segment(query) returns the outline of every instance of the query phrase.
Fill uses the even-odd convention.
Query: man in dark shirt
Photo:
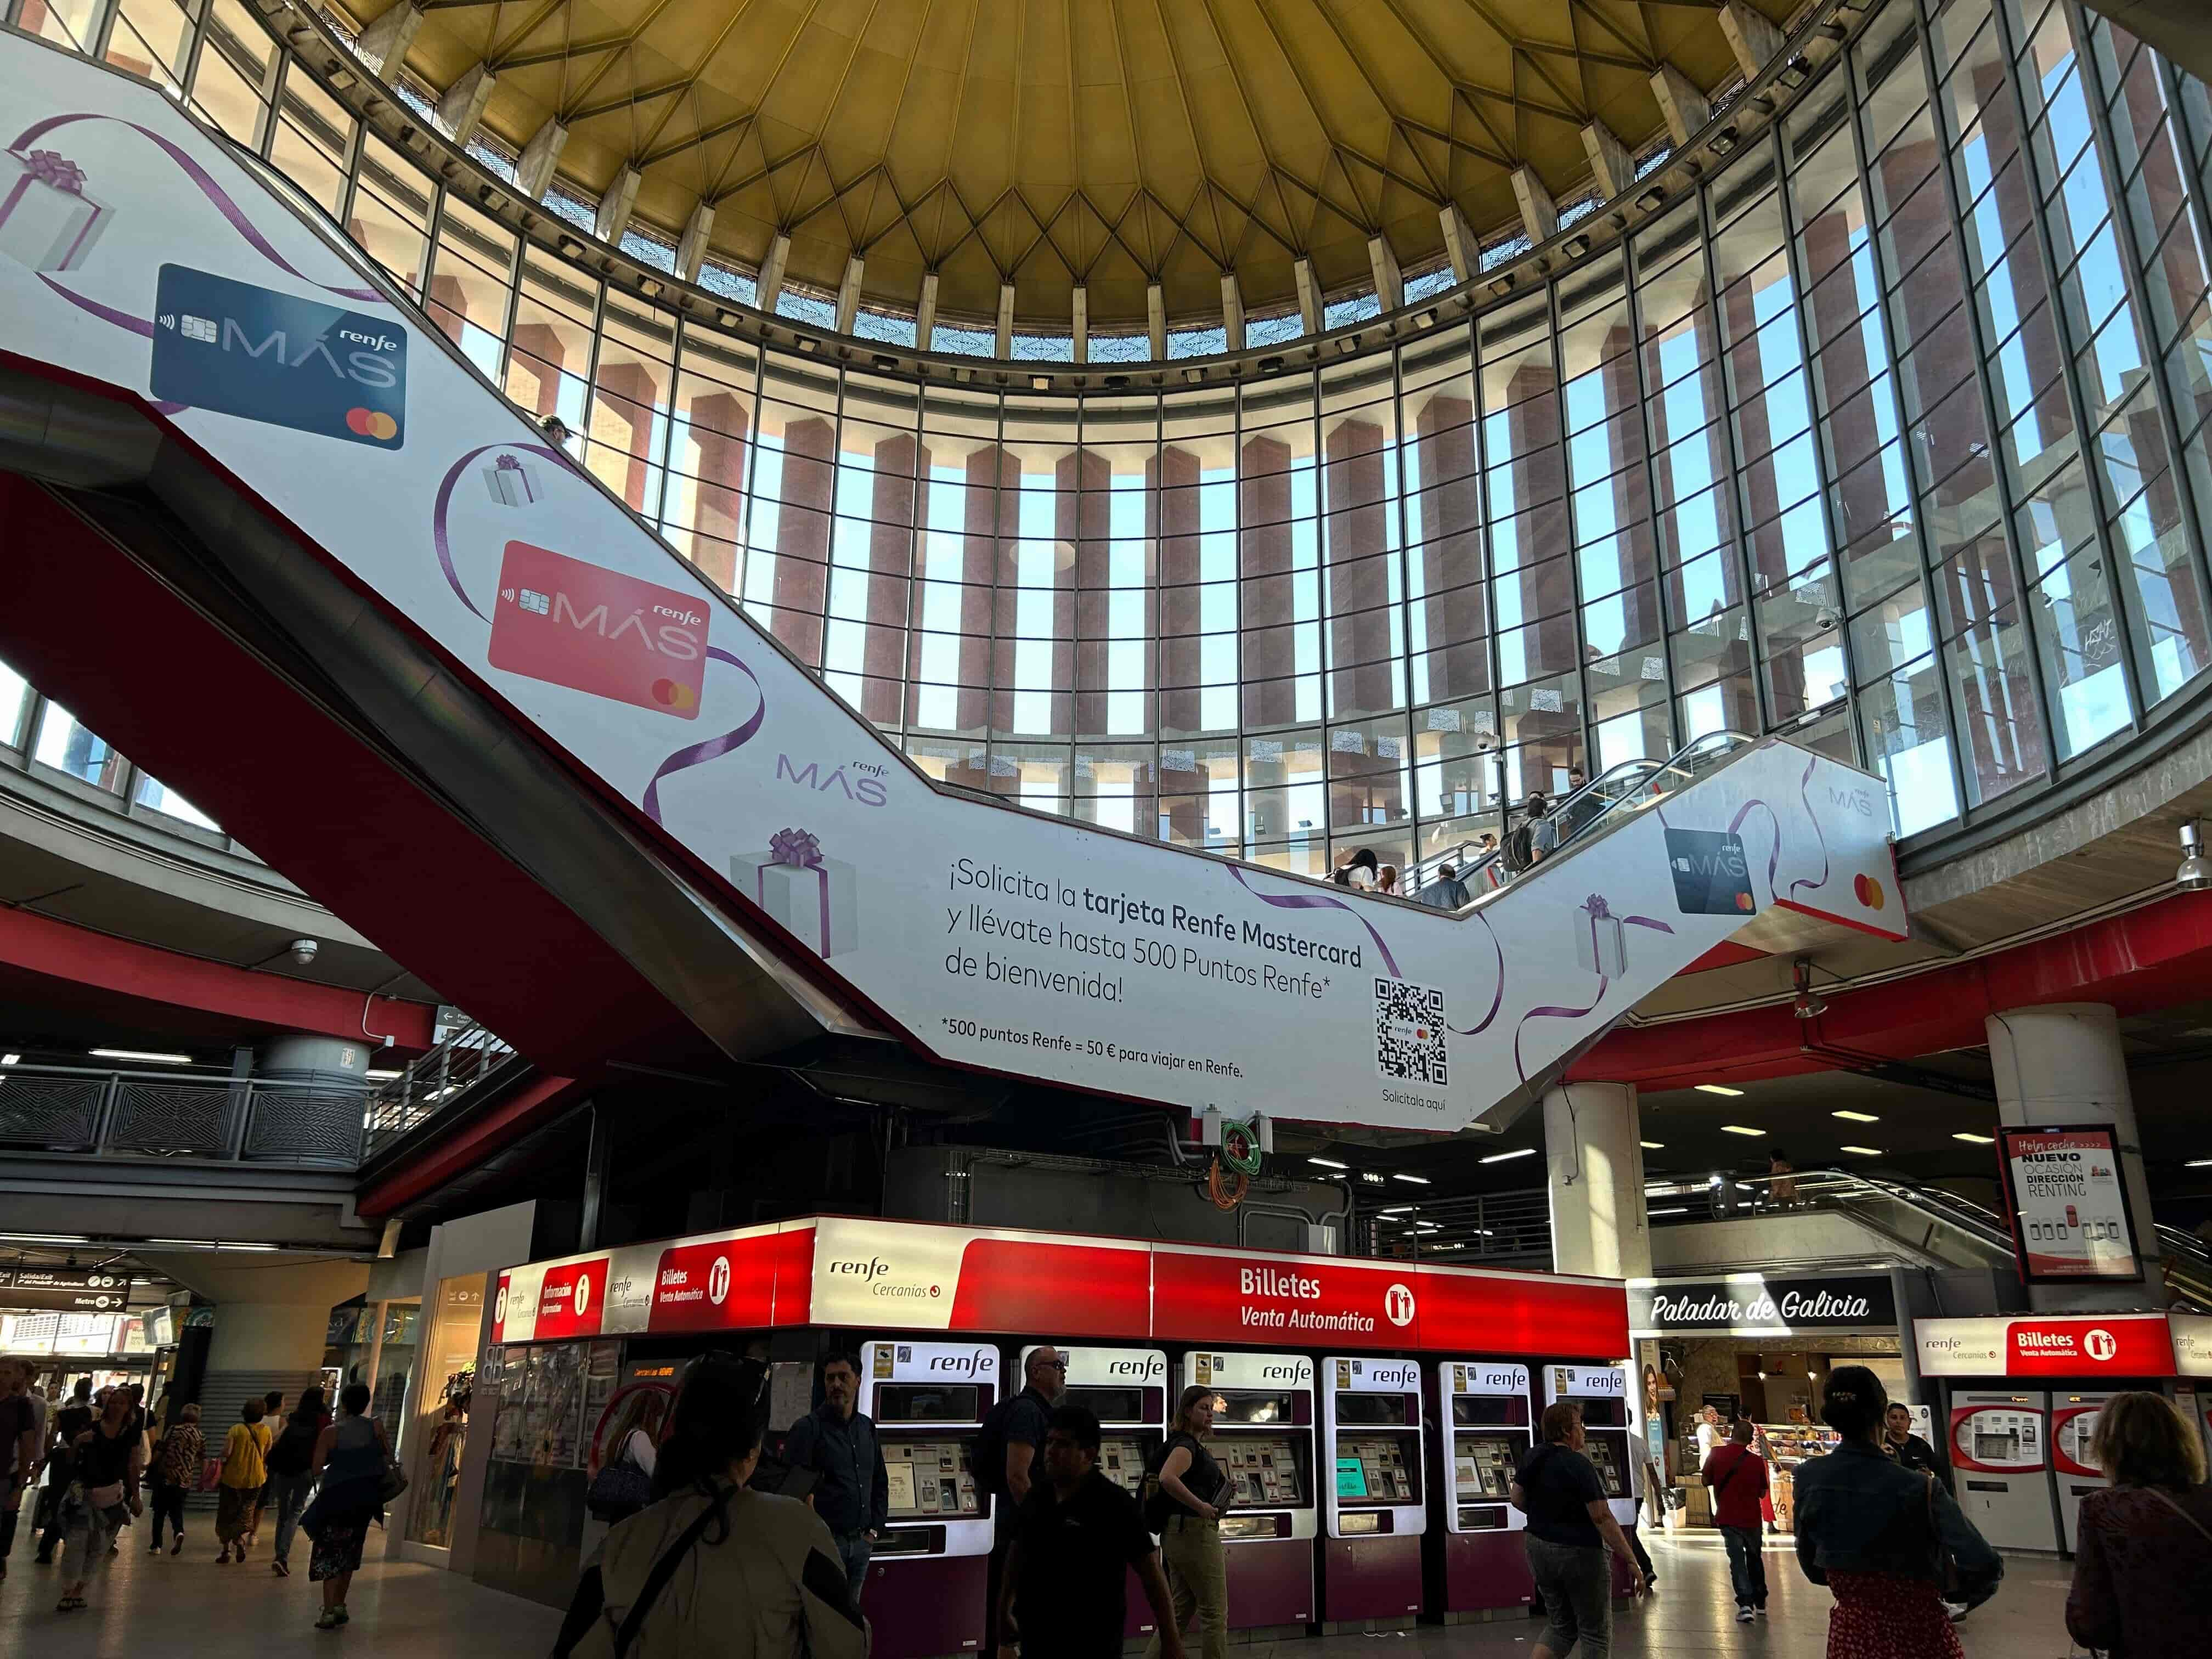
[[[71,1450],[77,1436],[90,1427],[94,1415],[91,1400],[92,1381],[88,1376],[78,1378],[69,1402],[52,1413],[52,1445],[48,1456],[50,1487],[66,1489]],[[51,1565],[54,1550],[62,1539],[62,1504],[58,1497],[49,1508],[46,1527],[41,1535],[36,1559],[40,1565]]]
[[[1942,1477],[1944,1471],[1933,1447],[1928,1442],[1911,1432],[1911,1407],[1901,1402],[1889,1404],[1885,1417],[1884,1449],[1900,1467]]]
[[[783,1455],[793,1467],[814,1471],[819,1478],[808,1499],[831,1532],[847,1573],[851,1605],[858,1612],[872,1545],[888,1518],[888,1475],[872,1419],[857,1411],[858,1361],[851,1355],[836,1354],[824,1362],[822,1376],[824,1403],[793,1427]]]
[[[30,1369],[17,1361],[0,1361],[0,1578],[4,1578],[23,1503],[32,1501],[43,1449],[39,1427],[41,1419],[29,1395]]]
[[[996,1438],[1005,1448],[1003,1462],[997,1469],[978,1469],[978,1482],[994,1493],[994,1545],[988,1569],[987,1647],[996,1646],[995,1621],[1004,1585],[1006,1561],[1015,1534],[1019,1508],[1032,1490],[1032,1471],[1047,1433],[1052,1408],[1066,1389],[1066,1357],[1048,1343],[1036,1347],[1024,1361],[1024,1389],[997,1409]]]
[[[1762,1552],[1762,1513],[1759,1500],[1769,1490],[1766,1463],[1750,1449],[1754,1430],[1750,1420],[1739,1419],[1730,1428],[1730,1443],[1710,1454],[1702,1470],[1705,1484],[1712,1494],[1715,1523],[1722,1532],[1728,1554],[1739,1623],[1765,1613],[1768,1591]]]
[[[1097,1417],[1085,1407],[1063,1405],[1052,1412],[1043,1444],[1042,1474],[1021,1505],[999,1606],[1000,1659],[1018,1652],[1033,1659],[1115,1659],[1121,1654],[1127,1613],[1125,1568],[1137,1572],[1155,1616],[1162,1659],[1183,1659],[1183,1650],[1159,1555],[1133,1497],[1097,1471],[1101,1433]]]

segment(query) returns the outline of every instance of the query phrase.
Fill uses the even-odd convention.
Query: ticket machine
[[[2091,1449],[2102,1406],[2114,1396],[2110,1393],[2061,1392],[2052,1395],[2051,1421],[2051,1462],[2063,1547],[2069,1554],[2077,1549],[2080,1504],[2084,1495],[2106,1488],[2108,1482]]]
[[[979,1488],[973,1460],[980,1425],[1000,1392],[1000,1358],[995,1346],[885,1339],[864,1345],[859,1409],[874,1420],[889,1486],[887,1527],[876,1542],[863,1595],[863,1610],[873,1628],[876,1659],[927,1659],[981,1650],[993,1528],[988,1494]]]
[[[2042,1392],[1956,1392],[1952,1396],[1948,1437],[1956,1494],[1962,1509],[1991,1545],[2000,1549],[2057,1550],[2061,1543],[2053,1505],[2048,1449],[2049,1396]]]
[[[1579,1406],[1586,1437],[1584,1453],[1594,1466],[1612,1515],[1625,1528],[1638,1520],[1631,1461],[1642,1455],[1630,1386],[1630,1366],[1625,1362],[1608,1365],[1552,1364],[1543,1366],[1545,1406],[1568,1401]],[[1626,1594],[1629,1587],[1630,1570],[1616,1556],[1612,1558],[1614,1594]]]
[[[1189,1382],[1214,1388],[1218,1401],[1210,1448],[1226,1475],[1228,1510],[1222,1518],[1231,1626],[1240,1630],[1304,1626],[1316,1619],[1316,1547],[1319,1514],[1316,1485],[1314,1361],[1304,1354],[1185,1352],[1182,1374]]]
[[[1324,1626],[1354,1623],[1411,1625],[1422,1609],[1422,1536],[1426,1528],[1425,1440],[1419,1364],[1415,1360],[1349,1357],[1322,1361],[1322,1448],[1324,1538],[1321,1553],[1321,1620]]]
[[[1064,1345],[1059,1350],[1067,1360],[1066,1389],[1062,1403],[1086,1407],[1100,1419],[1101,1430],[1100,1471],[1140,1500],[1144,1474],[1164,1438],[1169,1410],[1166,1354],[1161,1350]],[[1132,1571],[1127,1589],[1126,1638],[1150,1638],[1157,1622],[1140,1584]],[[1021,1349],[1019,1373],[1026,1376],[1029,1360],[1037,1344]]]
[[[1512,1480],[1533,1443],[1529,1368],[1516,1363],[1450,1361],[1434,1367],[1438,1407],[1431,1468],[1440,1471],[1443,1526],[1426,1537],[1429,1604],[1450,1624],[1489,1609],[1527,1606],[1534,1595],[1522,1538],[1527,1517],[1508,1502]]]

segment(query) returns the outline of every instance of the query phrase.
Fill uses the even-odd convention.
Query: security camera
[[[1832,605],[1823,605],[1817,611],[1814,621],[1816,629],[1821,631],[1832,631],[1840,625],[1842,619],[1840,613]]]
[[[2203,856],[2200,825],[2197,820],[2190,820],[2180,825],[2180,839],[2184,857],[2177,871],[2176,885],[2184,890],[2200,890],[2212,885],[2212,867]]]
[[[293,940],[288,948],[295,963],[304,967],[313,963],[318,955],[319,945],[316,939],[302,938]]]

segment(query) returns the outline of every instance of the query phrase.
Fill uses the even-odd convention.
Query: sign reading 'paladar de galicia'
[[[1698,1331],[1747,1334],[1781,1334],[1803,1330],[1895,1327],[1896,1316],[1892,1282],[1885,1273],[1769,1280],[1753,1273],[1719,1279],[1631,1282],[1628,1293],[1632,1334],[1645,1335]]]

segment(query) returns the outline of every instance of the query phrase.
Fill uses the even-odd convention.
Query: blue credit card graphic
[[[391,450],[402,448],[405,434],[406,334],[400,324],[168,263],[159,272],[150,387],[155,398]]]
[[[1678,910],[1684,914],[1719,914],[1748,917],[1757,911],[1747,860],[1741,838],[1735,832],[1666,829],[1665,840]]]

